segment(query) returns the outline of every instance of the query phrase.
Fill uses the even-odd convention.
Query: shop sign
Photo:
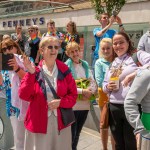
[[[44,25],[45,23],[45,18],[43,17],[39,17],[41,18],[32,18],[28,19],[27,17],[27,19],[13,20],[4,21],[3,20],[2,25],[5,29],[5,27],[11,27],[9,28],[14,27],[18,24],[22,25],[20,26],[24,26],[39,25]]]

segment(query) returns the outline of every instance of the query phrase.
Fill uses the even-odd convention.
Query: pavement
[[[96,131],[85,127],[83,127],[80,137],[78,145],[77,150],[103,150],[102,147],[101,140],[99,132]],[[108,146],[108,150],[112,150],[111,147],[110,137],[109,135]]]

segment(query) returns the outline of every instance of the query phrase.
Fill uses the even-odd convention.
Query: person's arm
[[[101,63],[100,63],[98,59],[95,64],[95,79],[98,85],[98,87],[102,87],[102,84],[104,79],[104,75],[103,72],[104,74]]]
[[[137,50],[141,50],[145,51],[145,46],[146,38],[145,33],[140,39],[139,43],[138,44]]]
[[[96,36],[100,37],[104,35],[102,34],[106,34],[105,33],[112,25],[115,19],[114,16],[111,16],[109,20],[109,24],[105,27],[101,29],[103,30],[101,30],[97,32],[96,31]]]
[[[121,18],[118,16],[116,16],[115,19],[116,22],[119,26],[119,30],[120,32],[124,32],[125,31]]]
[[[3,82],[3,78],[1,72],[0,73],[0,86],[2,86]]]
[[[30,101],[34,95],[35,92],[34,89],[35,84],[36,80],[36,73],[32,74],[28,73],[26,73],[24,77],[21,81],[20,87],[18,93],[20,98],[26,101]]]
[[[71,73],[69,73],[65,78],[65,79],[67,83],[67,87],[66,87],[68,92],[67,93],[65,96],[59,98],[61,99],[59,107],[66,108],[71,108],[75,105],[77,97],[77,89],[76,84],[74,78],[73,78]]]
[[[8,64],[10,64],[8,65],[13,67],[13,70],[16,74],[17,72],[17,74],[21,80],[23,78],[26,72],[21,68],[19,66],[17,62],[15,57],[12,59],[10,59]]]
[[[141,51],[137,51],[137,57],[139,62],[141,63],[142,67],[140,68],[148,68],[146,67],[150,66],[150,53],[148,53],[144,51],[140,50]]]
[[[142,70],[139,72],[138,73],[134,80],[128,93],[125,99],[124,105],[125,111],[126,116],[130,124],[135,128],[134,133],[136,134],[140,132],[140,131],[144,129],[144,127],[140,119],[140,114],[138,108],[138,104],[139,104],[144,100],[142,99],[146,96],[150,89],[150,75],[149,77],[150,72],[147,68],[146,70]]]

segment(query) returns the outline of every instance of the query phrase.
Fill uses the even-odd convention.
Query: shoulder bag
[[[68,126],[75,122],[75,118],[74,113],[72,109],[73,108],[63,108],[61,107],[59,108],[62,116],[62,119],[64,126]],[[51,84],[51,83],[47,77],[44,73],[42,69],[41,68],[41,72],[43,76],[50,88],[52,93],[53,93],[53,95],[55,99],[59,99],[59,98],[55,90]]]

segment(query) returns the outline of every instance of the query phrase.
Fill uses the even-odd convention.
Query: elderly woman
[[[60,44],[58,39],[54,37],[44,37],[40,43],[40,52],[43,57],[38,67],[34,67],[26,57],[24,59],[24,63],[28,70],[29,71],[22,80],[19,92],[21,98],[29,102],[29,106],[26,117],[25,122],[26,133],[25,146],[25,150],[61,150],[71,150],[71,126],[65,126],[62,121],[62,116],[59,108],[72,108],[76,101],[77,95],[77,91],[75,82],[70,71],[66,65],[62,61],[56,60],[59,48],[60,48]],[[55,99],[52,92],[47,83],[44,76],[46,76],[55,90],[59,98]]]
[[[71,130],[72,128],[72,150],[76,150],[80,134],[83,126],[86,120],[88,113],[88,112],[90,109],[90,101],[91,97],[97,90],[96,82],[94,80],[91,71],[90,71],[88,63],[80,58],[80,49],[79,45],[75,42],[74,41],[67,44],[66,51],[67,55],[70,57],[66,62],[66,63],[70,69],[73,76],[76,81],[77,85],[78,100],[75,106],[73,107],[76,120],[72,125]],[[80,81],[84,79],[85,80],[89,80],[90,82],[85,89],[82,85]],[[85,84],[87,84],[83,81],[82,83]]]
[[[133,49],[132,44],[127,34],[123,32],[118,32],[120,33],[115,34],[112,40],[113,40],[113,49],[117,56],[113,62],[110,68],[106,74],[103,85],[103,88],[104,92],[108,93],[109,97],[110,105],[109,104],[110,110],[110,116],[109,120],[110,124],[110,128],[115,141],[115,146],[116,150],[136,150],[136,142],[135,137],[133,133],[133,129],[131,125],[128,122],[125,115],[124,108],[124,104],[125,98],[130,88],[131,84],[131,81],[127,86],[125,80],[126,80],[130,81],[131,79],[129,76],[135,73],[138,67],[134,60],[132,56],[133,52]],[[139,62],[145,67],[150,64],[150,54],[147,53],[143,51],[138,51],[136,55]]]
[[[14,141],[15,149],[18,150],[24,150],[24,144],[25,130],[23,122],[24,122],[24,118],[26,113],[26,110],[28,106],[28,103],[23,101],[19,99],[18,92],[18,88],[20,84],[20,80],[25,74],[25,68],[21,57],[22,56],[17,54],[21,54],[21,50],[17,43],[9,38],[2,41],[0,47],[1,52],[6,55],[10,53],[13,57],[14,55],[13,59],[9,59],[8,62],[8,67],[3,69],[5,69],[5,70],[1,70],[0,79],[1,88],[5,88],[4,89],[6,92],[6,108],[7,116],[10,117],[11,123],[13,129],[14,137]],[[7,69],[11,67],[12,67],[12,70],[7,70]]]

